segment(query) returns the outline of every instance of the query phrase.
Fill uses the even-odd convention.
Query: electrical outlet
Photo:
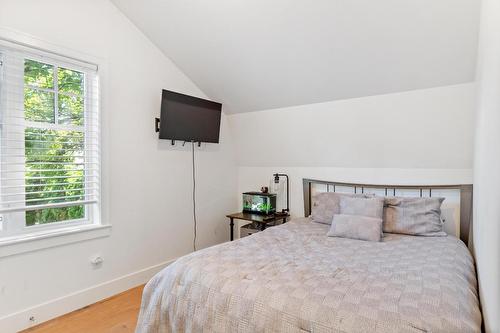
[[[97,267],[103,265],[101,264],[105,261],[104,260],[101,256],[97,255],[98,256],[92,257],[90,261],[92,265]]]

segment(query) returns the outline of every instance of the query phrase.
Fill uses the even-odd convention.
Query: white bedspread
[[[249,237],[208,248],[180,258],[155,276],[145,287],[137,329],[137,333],[156,332],[294,332],[479,332],[481,324],[473,260],[466,246],[454,237],[417,237],[387,234],[381,243],[329,237],[325,236],[330,226],[314,223],[307,219],[297,219],[281,226],[273,227]]]

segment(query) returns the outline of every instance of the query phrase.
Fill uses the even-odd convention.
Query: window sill
[[[35,232],[33,233],[0,239],[0,258],[22,253],[35,251],[37,250],[59,246],[66,244],[73,243],[98,238],[106,237],[110,235],[111,231],[111,225],[81,225],[75,226],[65,227],[53,230]]]

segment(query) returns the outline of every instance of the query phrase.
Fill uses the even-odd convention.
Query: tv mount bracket
[[[157,134],[160,130],[159,128],[160,118],[155,118],[155,131]],[[175,140],[172,139],[171,141],[171,145],[175,145]],[[198,147],[201,147],[201,141],[199,142],[197,142]],[[184,141],[182,145],[184,146],[186,142],[188,142],[189,141]],[[195,141],[191,141],[189,142],[193,142]]]
[[[157,134],[160,130],[159,128],[160,118],[155,118],[155,131]]]

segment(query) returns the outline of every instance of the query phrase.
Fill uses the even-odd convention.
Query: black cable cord
[[[193,186],[192,190],[193,210],[194,231],[193,246],[194,251],[196,251],[197,226],[196,209],[196,187],[195,166],[195,144],[193,140],[192,143],[192,176]]]

